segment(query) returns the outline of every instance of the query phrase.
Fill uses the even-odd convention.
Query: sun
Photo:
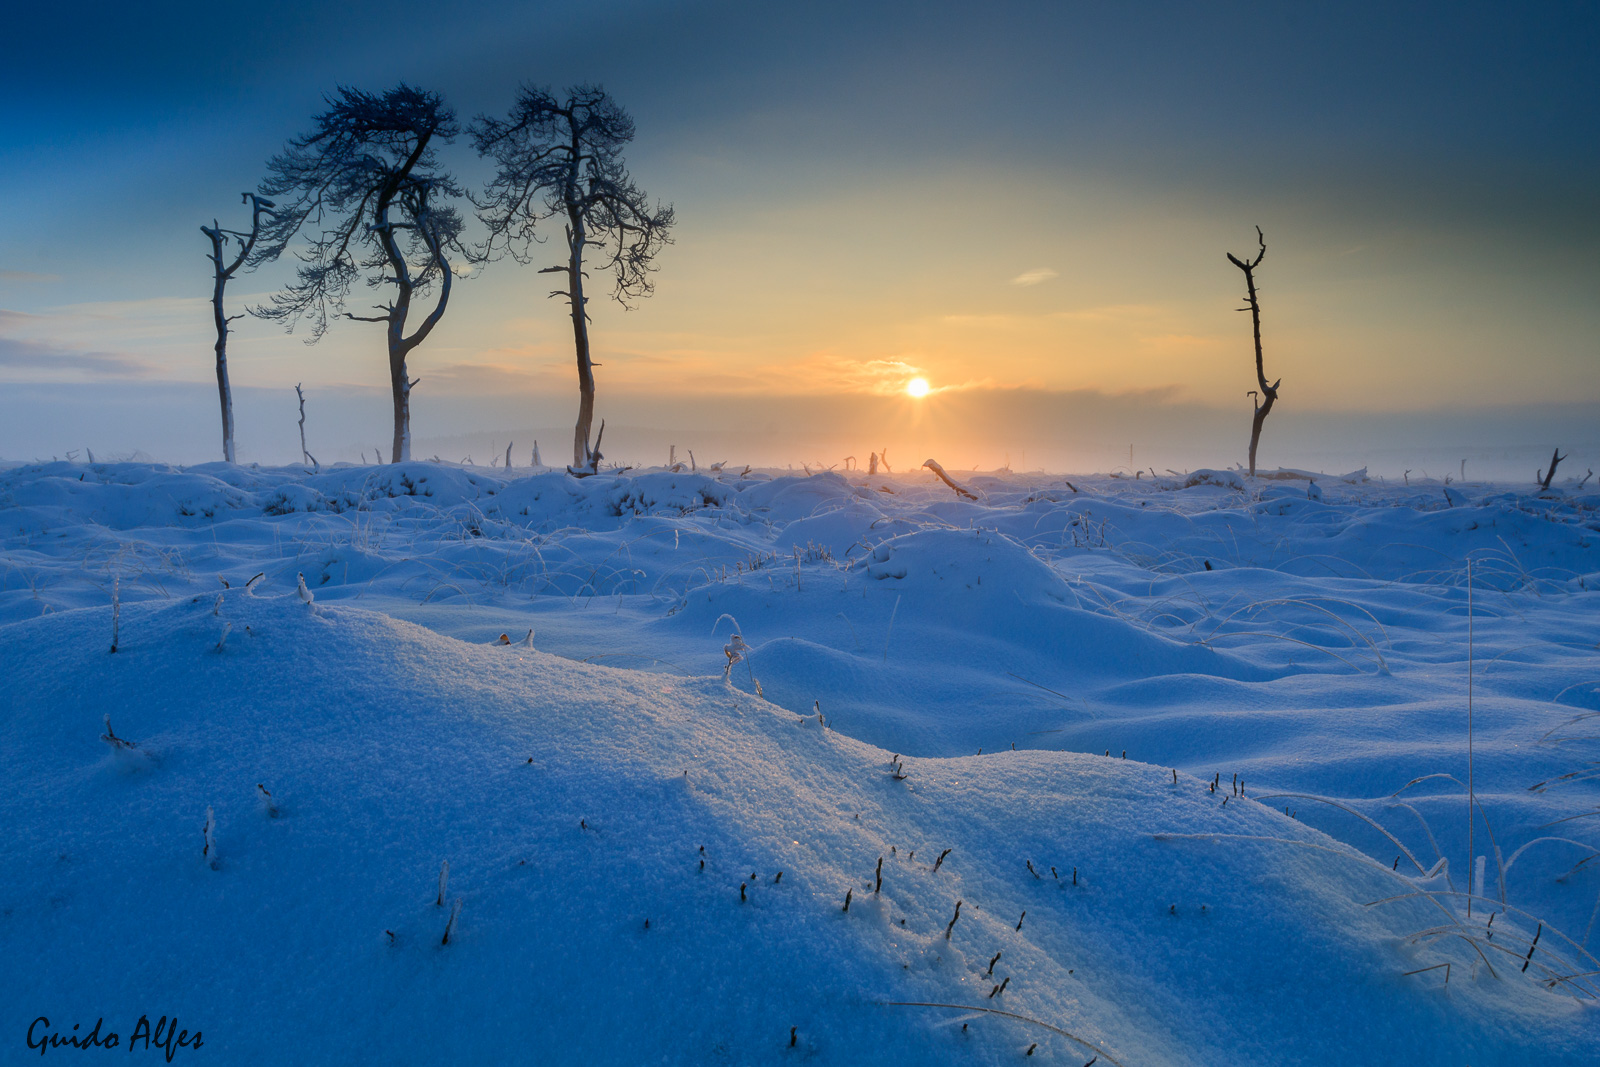
[[[908,395],[915,398],[920,398],[925,396],[930,392],[930,387],[926,379],[919,377],[910,380],[907,384],[905,388]]]

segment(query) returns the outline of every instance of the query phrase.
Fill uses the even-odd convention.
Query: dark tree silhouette
[[[1561,454],[1558,447],[1553,451],[1552,460],[1547,470],[1539,472],[1542,477],[1541,490],[1549,490],[1557,465],[1568,457]]]
[[[1281,378],[1269,385],[1265,376],[1262,351],[1259,302],[1253,271],[1264,259],[1265,251],[1264,234],[1256,227],[1260,249],[1255,259],[1246,261],[1227,253],[1227,259],[1243,272],[1247,285],[1247,307],[1236,310],[1251,312],[1255,347],[1255,364],[1260,394],[1253,390],[1249,395],[1254,399],[1255,406],[1249,450],[1249,473],[1252,478],[1255,474],[1258,443],[1263,425],[1277,398]]]
[[[274,202],[247,192],[242,194],[242,202],[252,205],[251,229],[248,233],[223,229],[215,218],[211,227],[201,226],[201,232],[210,239],[212,250],[208,257],[214,266],[214,287],[212,299],[217,338],[214,347],[221,414],[224,460],[229,463],[236,463],[233,411],[226,350],[230,322],[237,320],[242,315],[226,316],[224,308],[224,293],[226,284],[250,258],[261,232],[263,216],[273,216]],[[230,243],[237,243],[238,254],[228,263],[225,252]]]
[[[645,193],[634,184],[623,163],[620,150],[634,137],[634,121],[600,86],[579,85],[568,90],[564,102],[544,88],[523,87],[506,120],[478,116],[469,132],[480,154],[493,160],[498,167],[481,200],[475,199],[478,217],[490,230],[482,255],[508,254],[526,264],[539,237],[538,224],[554,217],[563,219],[567,250],[566,262],[540,272],[565,274],[565,287],[549,294],[568,299],[574,335],[580,398],[571,471],[594,473],[600,460],[599,440],[590,448],[595,389],[584,288],[586,252],[591,266],[612,273],[612,296],[625,307],[652,293],[653,258],[669,240],[674,217],[672,207],[650,206]]]
[[[446,250],[460,249],[461,215],[450,202],[463,192],[438,161],[436,146],[450,143],[460,131],[454,114],[439,95],[403,84],[377,95],[342,87],[327,100],[328,110],[314,119],[314,128],[271,159],[261,193],[280,198],[280,205],[256,254],[262,260],[276,258],[302,230],[307,238],[296,280],[254,313],[292,328],[303,318],[311,322],[310,344],[322,338],[331,314],[359,321],[385,323],[395,426],[391,462],[409,461],[411,446],[409,396],[417,381],[408,377],[407,357],[435,328],[449,303],[453,274]],[[379,315],[357,315],[343,310],[352,285],[361,276],[369,287],[392,287],[391,299],[374,306]],[[434,306],[412,333],[405,332],[414,300],[438,288]]]

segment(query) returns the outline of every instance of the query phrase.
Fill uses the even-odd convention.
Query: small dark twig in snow
[[[202,829],[204,842],[203,856],[213,870],[218,868],[219,863],[214,836],[215,820],[213,808],[209,806],[206,810],[206,819]]]
[[[115,750],[124,750],[136,748],[136,743],[119,737],[115,735],[111,725],[108,712],[104,716],[105,733],[101,735],[101,740],[109,745]]]
[[[1446,972],[1444,985],[1448,985],[1450,974],[1450,963],[1448,962],[1430,966],[1407,972],[1403,972],[1403,976],[1409,976],[1427,972],[1443,967]]]
[[[945,932],[945,939],[950,940],[953,929],[960,916],[962,901],[958,899],[953,916],[949,923]]]
[[[441,941],[441,946],[448,945],[463,903],[462,898],[457,898],[453,903],[451,913]]]

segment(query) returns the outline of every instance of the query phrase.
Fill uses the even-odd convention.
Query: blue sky
[[[738,411],[834,411],[837,436],[769,447],[837,450],[878,424],[904,425],[905,443],[991,466],[1029,441],[1042,462],[1081,467],[1101,461],[1033,415],[1052,397],[1106,397],[1106,410],[1160,408],[1194,437],[1170,445],[1174,462],[1233,462],[1253,376],[1237,276],[1221,253],[1248,249],[1259,223],[1270,247],[1262,272],[1268,369],[1285,387],[1264,443],[1296,441],[1294,419],[1412,415],[1495,411],[1478,425],[1504,427],[1558,398],[1580,432],[1600,406],[1600,74],[1600,15],[1591,4],[1273,5],[904,4],[482,4],[466,15],[427,4],[285,4],[271,9],[182,4],[22,11],[11,17],[15,59],[0,74],[12,112],[0,150],[0,457],[133,448],[184,461],[207,458],[214,426],[202,222],[239,220],[238,197],[337,84],[383,89],[402,79],[443,92],[463,116],[506,109],[518,83],[604,82],[639,123],[629,163],[642,186],[678,209],[677,243],[661,256],[658,295],[634,312],[595,307],[601,411],[622,427],[732,433]],[[561,312],[530,269],[497,263],[466,282],[418,361],[417,444],[492,430],[547,433],[569,422],[575,398]],[[242,459],[287,460],[296,452],[279,410],[297,380],[322,399],[326,449],[352,458],[387,402],[377,328],[347,324],[314,348],[247,319],[233,347]],[[261,299],[286,273],[273,267],[234,283],[235,300]],[[927,376],[936,394],[916,409],[898,391],[908,375]],[[484,172],[463,144],[448,157],[470,184]]]

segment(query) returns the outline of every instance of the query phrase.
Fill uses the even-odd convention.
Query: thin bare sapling
[[[1253,272],[1264,259],[1265,251],[1264,235],[1258,226],[1259,251],[1255,259],[1243,260],[1227,252],[1227,259],[1243,272],[1247,284],[1246,307],[1235,310],[1251,312],[1252,320],[1258,391],[1254,390],[1249,393],[1255,404],[1249,448],[1249,476],[1255,477],[1258,445],[1263,425],[1277,399],[1281,378],[1269,385],[1264,373],[1258,292]]]
[[[247,192],[242,194],[242,202],[252,206],[252,220],[249,232],[224,229],[216,219],[210,227],[202,225],[200,230],[210,241],[212,250],[207,257],[213,264],[214,280],[212,300],[216,340],[214,344],[215,366],[219,392],[224,459],[227,463],[236,463],[233,408],[227,358],[228,324],[244,315],[227,316],[224,307],[225,287],[241,267],[251,262],[251,255],[261,234],[263,218],[273,216],[274,203],[255,194]],[[226,255],[229,244],[238,244],[238,253],[230,258]]]

